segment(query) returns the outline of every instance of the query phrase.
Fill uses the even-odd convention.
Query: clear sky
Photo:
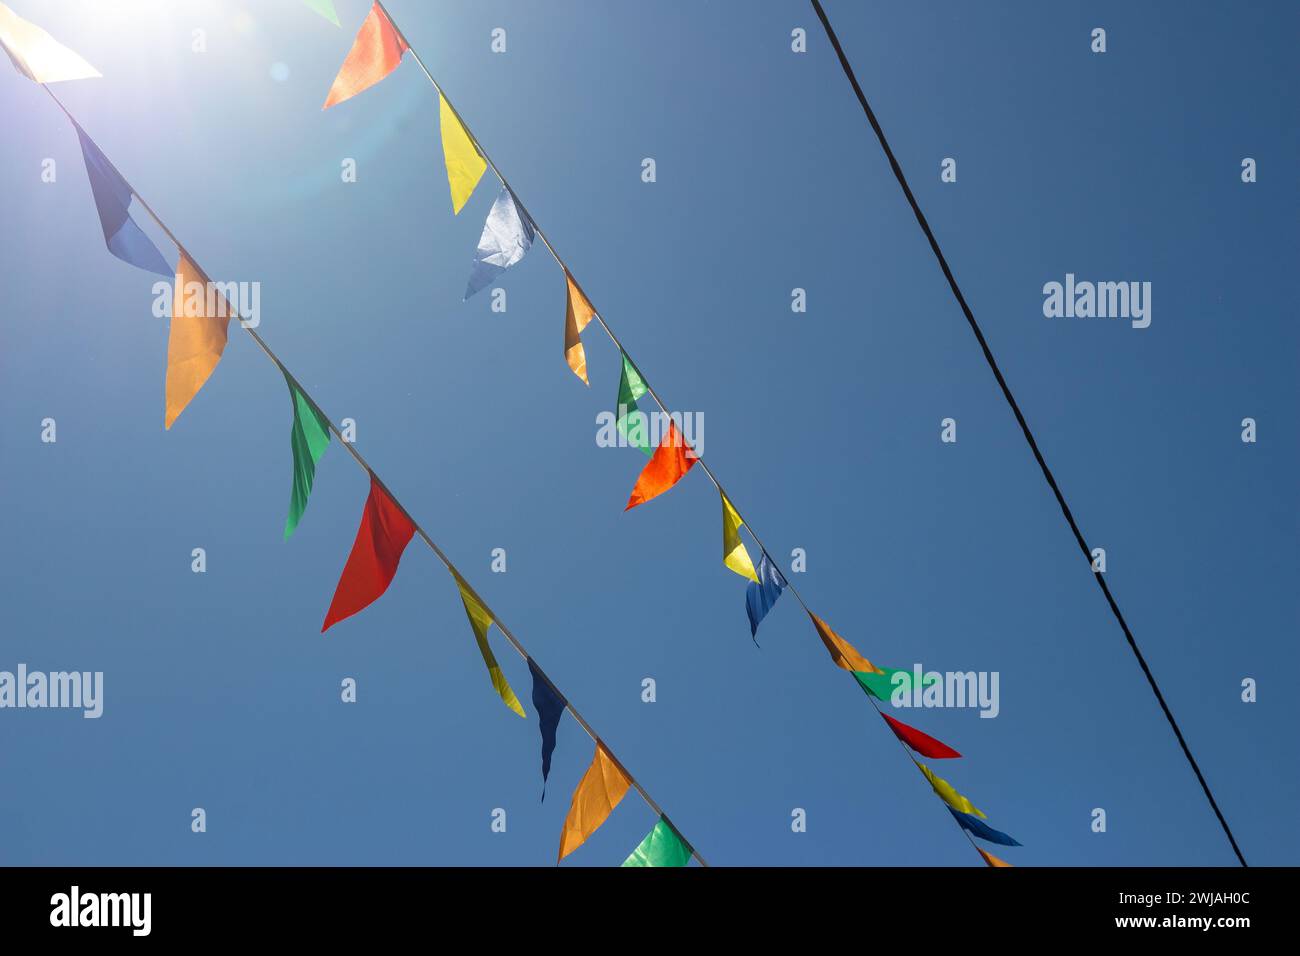
[[[704,413],[706,458],[783,567],[803,547],[808,571],[790,575],[813,608],[876,663],[1000,673],[1000,716],[953,709],[898,714],[966,754],[935,768],[1025,846],[1000,854],[1018,865],[1232,864],[1231,852],[1053,501],[809,8],[804,2],[390,2],[393,15],[660,393],[677,409]],[[834,668],[792,595],[783,597],[750,642],[741,580],[721,566],[718,495],[697,468],[669,495],[623,514],[642,455],[596,445],[596,415],[616,400],[618,354],[595,326],[585,335],[592,388],[583,388],[563,360],[564,279],[540,245],[502,279],[508,311],[460,298],[494,189],[487,180],[454,218],[439,145],[437,97],[410,58],[381,85],[324,113],[319,108],[369,4],[339,0],[340,30],[298,2],[6,0],[98,66],[105,78],[58,85],[58,95],[215,279],[261,282],[261,333],[334,419],[355,418],[360,450],[712,864],[979,865],[978,858],[848,675]],[[169,433],[162,428],[167,325],[151,315],[151,277],[106,252],[73,130],[44,93],[0,62],[0,460],[4,497],[0,669],[104,671],[104,715],[0,709],[0,864],[552,864],[570,792],[591,758],[591,742],[565,717],[544,804],[527,668],[494,631],[494,648],[530,716],[520,721],[494,697],[450,576],[416,541],[383,600],[322,636],[319,630],[367,495],[365,474],[332,444],[297,535],[281,540],[290,482],[290,399],[275,367],[236,329],[215,375]],[[1107,550],[1107,577],[1251,863],[1300,863],[1296,628],[1297,330],[1291,308],[1297,247],[1295,5],[1283,3],[828,3],[830,17],[1087,537]],[[1043,317],[1043,284],[1081,279],[1152,282],[1152,323]],[[655,822],[634,793],[565,865],[617,865]],[[339,701],[344,677],[358,680],[358,703]],[[790,52],[793,28],[808,30],[808,53]],[[940,443],[944,417],[957,419],[958,443]],[[939,182],[944,157],[957,159],[957,183]],[[1242,158],[1258,161],[1258,183],[1241,182]],[[492,549],[507,549],[507,573],[490,572]],[[207,810],[207,833],[190,832],[193,807]],[[1258,421],[1258,442],[1241,442],[1242,418]],[[1240,701],[1245,677],[1258,680],[1258,703]],[[1109,50],[1090,53],[1090,30],[1101,26]],[[807,289],[807,313],[790,311],[793,288]],[[642,678],[657,680],[657,703],[641,702]],[[506,29],[507,53],[489,50],[493,28]],[[40,442],[45,417],[57,420],[57,443]],[[190,572],[195,547],[207,550],[207,573]],[[492,809],[507,810],[507,832],[490,831]],[[807,811],[807,833],[791,832],[792,809]],[[656,159],[657,183],[641,182],[643,158]]]

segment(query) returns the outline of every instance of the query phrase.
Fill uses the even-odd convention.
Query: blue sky
[[[1025,846],[1002,854],[1016,865],[1231,865],[1232,855],[1023,442],[808,5],[797,3],[391,2],[390,11],[656,388],[674,408],[704,413],[706,458],[776,558],[805,548],[808,572],[792,576],[808,603],[874,662],[1000,673],[1001,715],[949,710],[898,715],[966,754],[935,768]],[[364,455],[712,864],[979,865],[969,845],[787,594],[750,643],[742,582],[720,564],[718,495],[698,469],[668,496],[623,514],[642,456],[595,445],[596,416],[617,394],[618,354],[593,325],[586,337],[592,389],[583,389],[562,360],[564,278],[540,245],[504,277],[508,311],[460,298],[493,189],[486,179],[459,217],[452,216],[439,143],[436,95],[410,58],[385,83],[325,113],[319,108],[369,4],[340,0],[341,31],[296,2],[11,2],[104,72],[56,92],[215,279],[261,282],[262,334],[334,419],[355,418]],[[150,314],[152,278],[106,253],[74,133],[44,92],[0,68],[0,178],[7,217],[0,252],[0,441],[5,497],[1,669],[105,671],[105,714],[1,710],[0,862],[11,864],[552,864],[570,791],[591,759],[591,742],[568,717],[561,725],[548,797],[540,804],[539,741],[525,664],[495,635],[496,652],[530,716],[520,721],[492,694],[451,578],[417,541],[383,600],[322,636],[318,630],[362,513],[367,478],[337,446],[325,452],[304,521],[286,544],[291,409],[281,377],[245,334],[234,332],[218,371],[169,433],[162,429],[166,326]],[[1108,579],[1251,863],[1297,863],[1296,656],[1296,326],[1287,313],[1296,246],[1294,5],[857,3],[830,0],[827,11],[1089,541],[1108,550]],[[1042,288],[1065,277],[1152,282],[1152,324],[1043,317]],[[617,865],[655,822],[635,793],[565,865]],[[942,158],[957,158],[958,183],[939,182]],[[939,442],[942,418],[958,420],[958,443]],[[1240,182],[1242,157],[1258,160],[1259,182]],[[808,29],[808,53],[790,52],[792,28]],[[190,833],[191,808],[207,810],[208,833]],[[1259,681],[1258,703],[1240,702],[1242,678]],[[1095,26],[1108,30],[1108,53],[1089,52]],[[508,572],[490,573],[492,548],[506,548]],[[58,443],[39,441],[44,417],[57,419]],[[192,548],[207,550],[208,572],[190,573]],[[808,312],[790,312],[793,287],[807,289]],[[344,157],[358,161],[358,182],[339,182]],[[341,704],[339,682],[351,676],[360,700]],[[1258,421],[1258,443],[1239,440],[1245,416]],[[489,51],[494,27],[507,29],[507,53]],[[642,158],[656,159],[658,182],[641,182]],[[790,831],[794,807],[807,810],[807,833]],[[1107,833],[1090,831],[1094,807],[1107,810]],[[42,159],[56,159],[57,182],[41,183]],[[658,702],[640,700],[645,676],[657,680]]]

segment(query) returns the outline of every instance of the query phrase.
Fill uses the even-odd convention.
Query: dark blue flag
[[[546,781],[549,774],[552,753],[556,745],[556,734],[559,721],[566,707],[566,701],[545,679],[533,660],[529,657],[528,664],[532,677],[532,702],[537,711],[542,742],[543,802],[545,795]]]
[[[958,811],[948,807],[949,810],[961,826],[978,837],[991,842],[1007,846],[1022,846],[1019,842],[1008,835],[990,827],[977,817],[973,815]]]
[[[173,272],[154,243],[149,239],[130,216],[129,207],[133,193],[131,188],[86,133],[77,126],[78,134],[89,179],[108,249],[112,254],[128,263],[169,278],[173,278]]]

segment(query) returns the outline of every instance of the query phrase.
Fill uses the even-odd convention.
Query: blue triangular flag
[[[545,795],[546,783],[550,768],[552,754],[556,744],[556,734],[559,721],[566,707],[566,701],[546,680],[533,660],[529,657],[528,664],[532,677],[532,700],[538,714],[542,743],[543,802]]]
[[[1019,842],[1008,835],[990,827],[977,817],[948,807],[953,816],[962,827],[977,836],[987,841],[1007,846],[1022,846]]]
[[[528,251],[534,239],[535,229],[531,221],[521,214],[509,190],[503,187],[488,215],[477,248],[464,298],[467,299],[491,283],[495,277],[520,261]]]
[[[759,624],[771,609],[787,584],[779,569],[770,561],[765,551],[761,555],[757,572],[758,582],[748,582],[746,593],[746,608],[751,628],[751,636],[755,636]]]
[[[173,271],[156,246],[145,234],[130,216],[129,209],[133,191],[86,133],[78,126],[77,131],[92,191],[109,251],[121,260],[143,269],[169,278],[173,278]]]

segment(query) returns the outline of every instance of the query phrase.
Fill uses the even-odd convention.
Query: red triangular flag
[[[926,757],[936,759],[961,757],[961,754],[936,739],[881,712],[882,717],[896,734],[899,739],[914,751]]]
[[[670,419],[669,430],[640,474],[624,511],[646,502],[668,490],[682,478],[698,459],[693,449],[689,448],[674,423]]]
[[[326,109],[359,93],[382,80],[398,66],[408,45],[384,12],[376,3],[361,26],[353,45],[332,86],[322,109]]]
[[[383,595],[392,581],[402,554],[415,532],[414,524],[388,495],[372,473],[371,487],[354,544],[339,581],[330,607],[322,627],[322,633],[334,624],[362,610]]]

